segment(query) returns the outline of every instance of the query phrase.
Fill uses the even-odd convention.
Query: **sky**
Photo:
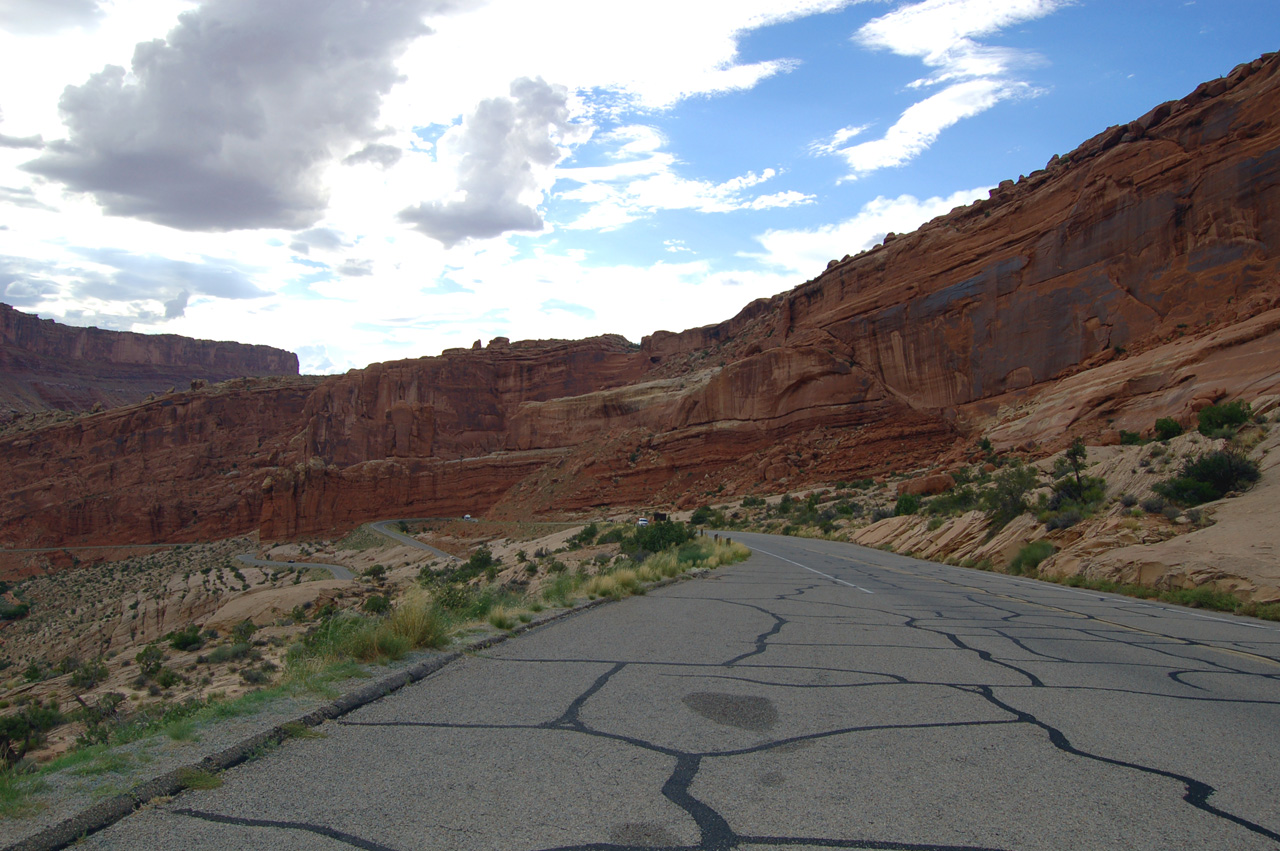
[[[1112,124],[1126,122],[1280,45],[1280,3],[1271,0],[343,0],[0,0],[0,302],[67,324],[273,345],[297,352],[304,373],[332,373],[493,339],[574,339],[613,332],[631,339],[723,321],[754,299],[782,292],[821,274],[829,260],[853,254],[982,196],[1001,181],[1034,171]]]

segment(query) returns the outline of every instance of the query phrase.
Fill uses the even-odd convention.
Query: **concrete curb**
[[[196,762],[143,782],[127,793],[103,800],[58,823],[5,847],[4,851],[60,851],[83,837],[109,827],[155,799],[175,795],[187,788],[183,779],[192,772],[216,773],[244,763],[268,747],[273,747],[290,738],[296,726],[314,727],[381,699],[440,670],[469,653],[489,648],[534,629],[549,625],[603,605],[621,600],[605,596],[507,631],[468,642],[460,649],[427,659],[341,696],[331,702],[294,719],[252,736]],[[645,592],[706,575],[710,570],[698,569],[645,586]]]

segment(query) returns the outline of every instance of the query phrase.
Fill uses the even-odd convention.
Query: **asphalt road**
[[[368,525],[373,531],[398,543],[422,550],[430,552],[436,556],[448,560],[456,560],[457,557],[449,553],[431,546],[411,536],[392,528],[393,524],[398,524],[402,522],[420,522],[413,520],[394,520],[374,521]]]
[[[273,754],[225,773],[221,789],[180,794],[83,841],[85,848],[434,849],[976,849],[1273,849],[1280,845],[1280,769],[1274,747],[1280,724],[1280,628],[1266,624],[922,562],[845,544],[741,534],[756,553],[748,562],[562,621],[464,659],[419,683],[321,728],[326,737],[291,742]]]

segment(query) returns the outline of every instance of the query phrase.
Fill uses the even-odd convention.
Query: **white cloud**
[[[589,136],[590,127],[570,122],[567,92],[540,79],[521,78],[510,84],[511,97],[487,98],[459,125],[444,134],[437,146],[441,160],[450,162],[457,175],[457,191],[454,198],[423,203],[401,210],[399,218],[449,248],[467,239],[495,237],[510,231],[541,231],[544,223],[537,208],[553,179],[551,168],[569,153],[565,143]]]
[[[902,7],[865,24],[854,36],[854,41],[873,49],[886,49],[903,56],[918,58],[933,72],[909,84],[909,90],[945,84],[943,90],[910,106],[882,138],[845,146],[849,140],[861,134],[867,127],[849,127],[811,146],[816,153],[841,155],[849,163],[851,178],[909,162],[932,145],[942,131],[964,119],[982,113],[1003,100],[1036,93],[1032,86],[1011,76],[1013,69],[1036,60],[1035,55],[1022,51],[979,44],[975,38],[994,34],[1005,28],[1051,14],[1075,0],[927,0]]]
[[[654,127],[628,125],[601,138],[602,143],[621,143],[609,156],[619,162],[601,166],[561,168],[555,173],[559,179],[579,183],[578,187],[557,193],[557,198],[591,205],[586,213],[564,226],[571,229],[611,230],[663,210],[691,210],[704,213],[723,213],[739,210],[762,210],[812,203],[814,196],[791,190],[755,196],[749,190],[778,176],[776,169],[767,168],[759,173],[750,172],[719,183],[683,177],[678,172],[682,165],[674,155],[661,149],[665,141]]]
[[[309,226],[321,217],[328,201],[321,173],[333,159],[361,150],[384,134],[378,122],[381,99],[399,78],[393,60],[415,39],[428,32],[423,16],[452,9],[454,0],[400,0],[394,3],[358,4],[342,0],[210,0],[183,15],[165,38],[137,44],[130,69],[108,64],[81,85],[67,86],[59,102],[70,138],[46,143],[44,153],[23,168],[92,195],[107,211],[190,230]],[[370,156],[386,161],[388,151],[374,151]]]
[[[945,197],[934,197],[922,200],[910,195],[903,195],[896,198],[879,197],[868,203],[852,218],[842,222],[813,229],[771,230],[755,238],[765,250],[762,254],[751,255],[767,266],[780,268],[796,275],[812,276],[826,267],[829,261],[868,249],[882,241],[887,233],[906,233],[914,230],[924,223],[955,208],[987,196],[989,187],[960,191]]]
[[[445,123],[487,97],[504,90],[511,79],[536,75],[574,91],[591,92],[596,108],[610,111],[608,93],[624,104],[649,109],[665,109],[688,97],[748,89],[765,79],[795,67],[792,58],[780,57],[745,64],[740,61],[737,42],[743,33],[773,24],[845,7],[861,0],[652,0],[642,3],[601,2],[597,0],[493,0],[472,13],[432,21],[438,36],[413,46],[400,65],[409,78],[427,84],[403,87],[391,96],[387,119],[398,126],[433,121]]]
[[[879,169],[901,165],[913,159],[932,145],[942,131],[964,119],[984,112],[1000,101],[1028,90],[1027,84],[988,79],[977,79],[954,84],[908,108],[883,137],[839,150],[831,149],[844,157],[855,175],[865,174]]]

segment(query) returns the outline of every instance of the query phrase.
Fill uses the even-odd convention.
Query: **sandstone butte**
[[[981,434],[1001,448],[1045,453],[1080,435],[1092,442],[1115,442],[1118,430],[1148,431],[1157,415],[1189,420],[1209,400],[1280,392],[1280,59],[1272,53],[1122,126],[1111,127],[1038,171],[855,257],[834,260],[823,274],[780,295],[754,302],[726,322],[679,333],[657,332],[636,345],[612,336],[576,341],[493,342],[432,357],[373,365],[317,384],[244,382],[185,392],[0,439],[0,545],[19,547],[199,540],[258,530],[267,539],[328,535],[373,518],[471,514],[514,517],[615,506],[690,505],[717,491],[724,496],[947,465],[966,457]]]
[[[52,409],[79,411],[136,403],[175,386],[189,386],[191,381],[216,382],[245,376],[298,375],[298,359],[293,353],[267,346],[190,339],[175,335],[148,335],[91,328],[74,328],[32,316],[0,303],[0,412],[22,413]]]

